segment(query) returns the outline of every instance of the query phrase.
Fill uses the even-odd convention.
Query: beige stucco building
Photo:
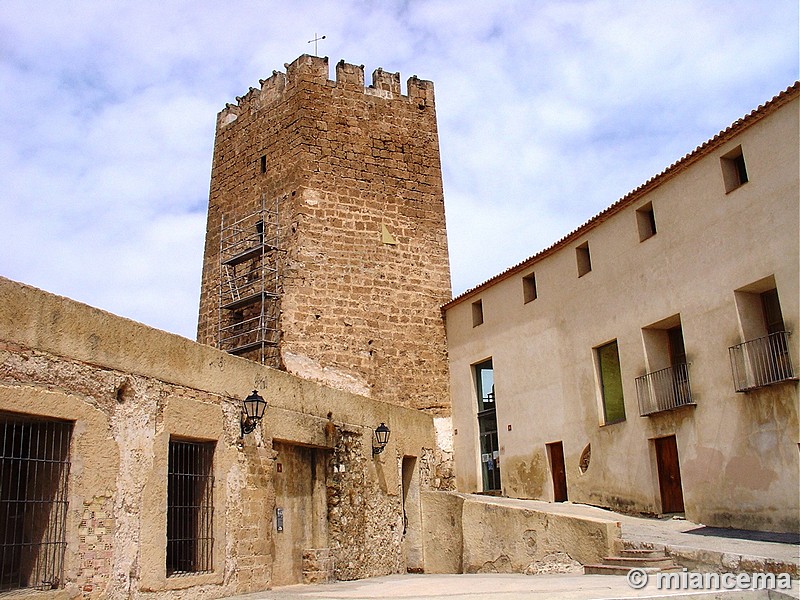
[[[797,366],[800,359],[798,261],[798,124],[800,85],[796,84],[710,140],[547,249],[452,300],[444,307],[450,364],[457,484],[461,491],[488,491],[513,497],[574,501],[634,512],[681,514],[708,525],[787,531],[800,529]]]

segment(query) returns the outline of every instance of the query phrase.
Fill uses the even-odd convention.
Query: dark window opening
[[[266,155],[260,157],[260,171],[262,174],[266,173],[267,169],[267,159]]]
[[[524,303],[529,303],[537,298],[537,291],[535,273],[530,273],[532,274],[527,275],[522,278],[523,285],[523,289]]]
[[[672,388],[671,396],[672,404],[677,405],[685,405],[694,404],[689,383],[688,363],[681,324],[667,330],[668,347],[670,362],[670,368]]]
[[[483,323],[484,321],[483,309],[481,300],[472,303],[472,314],[473,328]]]
[[[578,276],[581,277],[588,273],[592,270],[590,252],[588,242],[585,242],[576,248],[576,253]]]
[[[771,276],[734,292],[744,341],[729,348],[734,385],[737,392],[746,392],[774,384],[796,379],[788,342],[790,332],[786,331],[774,278]]]
[[[72,423],[68,422],[30,418],[0,413],[0,500],[0,591],[19,589],[51,590],[61,586],[65,546],[65,525],[67,509],[67,485],[70,462],[69,452]]]
[[[732,159],[739,185],[741,185],[748,182],[748,178],[744,158],[744,156],[740,154],[740,155]]]
[[[651,202],[639,208],[636,212],[638,229],[640,243],[653,236],[657,233],[654,211]]]
[[[741,145],[740,145],[720,158],[725,192],[728,193],[738,188],[748,182],[749,178]]]
[[[670,359],[670,365],[674,367],[674,366],[686,364],[687,360],[685,348],[682,331],[682,327],[678,325],[667,330],[668,343]]]
[[[760,294],[766,330],[767,334],[771,334],[785,331],[785,327],[780,306],[777,289],[772,289]]]
[[[167,505],[167,537],[166,570],[169,575],[212,571],[213,532],[212,528],[213,506],[213,484],[212,461],[215,443],[171,440],[169,444]]]

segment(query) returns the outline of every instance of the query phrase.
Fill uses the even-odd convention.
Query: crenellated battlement
[[[245,358],[267,361],[295,374],[389,402],[443,416],[449,413],[448,376],[444,328],[439,307],[451,298],[439,144],[432,83],[413,76],[402,84],[400,73],[303,54],[243,92],[220,112],[214,147],[198,340],[230,348]],[[228,238],[257,243],[254,251],[228,252]],[[419,378],[419,362],[425,363],[426,378]]]
[[[259,80],[260,88],[250,87],[246,94],[236,97],[236,104],[228,103],[218,115],[217,126],[223,127],[234,121],[242,114],[242,110],[253,107],[258,108],[271,104],[280,100],[286,92],[304,83],[314,83],[351,91],[361,91],[365,94],[389,100],[398,100],[417,103],[420,108],[435,105],[433,82],[420,79],[415,75],[407,79],[407,94],[401,94],[400,74],[386,71],[379,67],[372,74],[372,83],[367,87],[365,83],[364,65],[356,65],[340,60],[335,66],[335,80],[329,80],[330,71],[328,58],[303,54],[292,62],[284,64],[285,72],[273,71],[271,77]]]

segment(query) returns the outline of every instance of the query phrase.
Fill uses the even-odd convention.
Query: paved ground
[[[591,575],[560,575],[477,574],[473,575],[398,575],[313,586],[288,586],[254,594],[232,597],[227,600],[362,600],[384,598],[397,598],[405,600],[481,600],[485,599],[510,600],[612,600],[631,598],[648,598],[679,597],[683,599],[724,600],[777,600],[787,598],[800,599],[800,582],[794,579],[792,589],[781,593],[730,591],[725,592],[673,591],[658,589],[653,575],[646,587],[640,590],[632,589],[625,576]],[[706,554],[713,557],[723,553],[786,563],[800,563],[800,536],[793,534],[766,534],[757,532],[708,528],[684,519],[635,517],[585,505],[496,498],[491,501],[549,512],[614,520],[621,524],[624,540],[658,544],[689,553]]]
[[[646,598],[677,596],[687,600],[694,598],[736,600],[776,600],[784,598],[800,598],[800,590],[797,579],[793,583],[793,589],[780,595],[757,592],[726,592],[699,595],[695,592],[674,593],[656,589],[654,582],[641,590],[634,590],[628,585],[625,577],[601,575],[556,575],[482,574],[478,575],[397,575],[354,581],[312,586],[289,586],[233,598],[228,600],[369,600],[383,598],[393,598],[407,600],[482,600],[486,599],[507,600],[584,600]]]

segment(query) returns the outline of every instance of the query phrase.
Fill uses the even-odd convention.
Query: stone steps
[[[647,573],[655,573],[663,571],[672,571],[681,569],[677,564],[662,551],[651,549],[627,549],[620,551],[619,555],[604,557],[602,564],[590,565],[584,565],[584,574],[626,575],[632,569],[640,569]]]
[[[604,575],[627,575],[632,567],[603,564],[596,564],[594,565],[584,565],[584,574],[587,575],[593,574]],[[649,574],[659,572],[663,569],[657,568],[641,568],[641,570]]]

